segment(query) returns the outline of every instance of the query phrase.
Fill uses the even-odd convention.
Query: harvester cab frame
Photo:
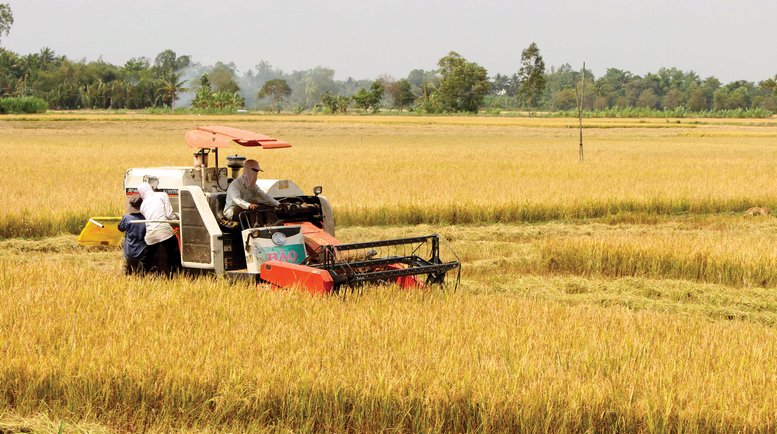
[[[255,210],[240,213],[237,222],[225,219],[223,215],[227,189],[244,166],[246,158],[238,154],[226,156],[227,167],[219,167],[219,150],[235,145],[268,149],[278,149],[292,147],[287,142],[253,132],[222,126],[203,126],[185,133],[186,145],[196,150],[192,167],[133,168],[126,171],[124,178],[124,194],[128,197],[137,194],[137,186],[148,181],[156,190],[167,193],[180,219],[172,223],[177,229],[183,270],[189,274],[209,273],[270,283],[279,287],[300,287],[314,293],[332,293],[345,286],[352,287],[370,283],[396,283],[404,287],[417,287],[444,283],[447,272],[455,272],[455,286],[460,278],[460,260],[440,236],[435,234],[426,236],[348,244],[341,243],[335,236],[335,221],[334,214],[321,186],[314,187],[312,194],[305,194],[297,184],[287,179],[257,179],[257,186],[282,204],[277,208],[261,206]],[[79,244],[111,244],[121,237],[113,223],[117,218],[92,217],[79,238]],[[208,166],[212,154],[214,167]]]

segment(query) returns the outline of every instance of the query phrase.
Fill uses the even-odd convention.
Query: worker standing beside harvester
[[[122,232],[126,233],[124,245],[125,269],[125,274],[128,275],[142,273],[141,262],[144,256],[147,246],[145,242],[145,237],[146,229],[144,224],[133,224],[132,221],[144,220],[144,216],[140,213],[140,208],[142,204],[142,198],[139,196],[133,196],[129,198],[127,206],[127,212],[118,224],[118,230]]]
[[[246,160],[242,175],[231,182],[227,190],[227,194],[225,206],[223,212],[224,217],[231,220],[237,220],[239,214],[244,211],[249,210],[255,210],[257,207],[257,203],[276,207],[280,206],[280,202],[261,190],[256,183],[258,172],[263,172],[256,160]]]
[[[178,242],[172,227],[166,220],[177,220],[178,218],[166,193],[162,192],[155,192],[148,182],[143,182],[137,187],[137,191],[142,199],[141,212],[147,221],[145,240],[148,246],[142,262],[145,272],[150,272],[157,261],[158,250],[161,246],[165,251],[167,263],[163,270],[168,276],[181,270],[181,256]]]

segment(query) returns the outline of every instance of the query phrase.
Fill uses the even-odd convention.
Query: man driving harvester
[[[262,204],[274,207],[278,207],[281,203],[270,196],[259,188],[256,183],[258,172],[263,172],[256,160],[251,159],[246,161],[244,166],[242,175],[231,182],[227,190],[227,196],[223,213],[224,217],[230,220],[237,220],[240,213],[247,210],[257,210],[258,204]]]

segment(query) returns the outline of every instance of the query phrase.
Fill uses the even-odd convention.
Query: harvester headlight
[[[323,187],[321,186],[315,186],[313,190],[314,195],[317,196],[321,194],[323,190]]]

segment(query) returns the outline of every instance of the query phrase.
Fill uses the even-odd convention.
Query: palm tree
[[[181,79],[180,74],[175,72],[171,72],[158,81],[158,89],[162,94],[162,101],[169,101],[169,106],[172,110],[177,93],[189,91],[184,87],[185,81]]]
[[[39,52],[38,55],[40,63],[42,69],[48,69],[55,62],[56,58],[54,51],[47,47],[43,47]]]

